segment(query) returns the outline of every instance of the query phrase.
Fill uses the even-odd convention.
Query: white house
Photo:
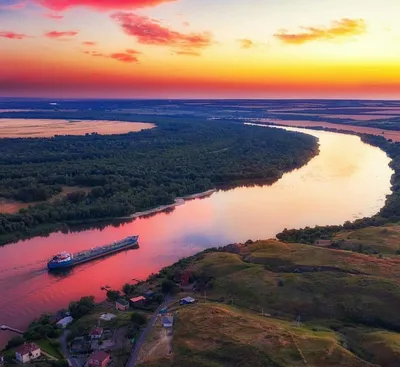
[[[31,361],[32,360],[39,358],[41,355],[41,351],[39,346],[34,343],[25,343],[18,348],[15,353],[17,361],[21,362],[22,363],[27,363]]]
[[[70,316],[68,316],[58,321],[56,325],[60,327],[60,328],[64,328],[73,321],[73,318]]]
[[[162,319],[162,326],[165,328],[172,328],[173,326],[173,316],[170,316],[166,315],[168,316],[163,316]]]

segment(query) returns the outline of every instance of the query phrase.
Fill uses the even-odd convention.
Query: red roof
[[[142,296],[138,296],[138,297],[131,298],[130,301],[133,303],[141,301],[146,300],[146,298]]]
[[[31,353],[39,349],[40,349],[40,347],[34,343],[26,343],[22,345],[16,350],[16,353],[18,353],[23,356],[24,355]]]
[[[109,356],[106,352],[102,351],[96,351],[91,355],[90,359],[93,360],[99,361],[101,363],[107,359],[109,358]]]
[[[94,329],[90,332],[91,337],[92,336],[95,336],[102,335],[103,331],[103,328],[98,327]]]

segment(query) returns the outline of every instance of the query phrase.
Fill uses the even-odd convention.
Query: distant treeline
[[[0,197],[29,202],[53,199],[47,202],[25,208],[14,214],[0,214],[0,243],[5,243],[36,233],[42,226],[49,230],[62,223],[85,223],[97,220],[119,217],[161,205],[173,203],[176,197],[204,191],[222,184],[232,184],[262,180],[276,180],[285,172],[302,165],[318,152],[317,139],[307,135],[271,129],[246,126],[224,122],[182,123],[162,122],[154,129],[120,135],[108,135],[88,134],[84,136],[58,136],[54,138],[24,138],[0,140]],[[52,197],[61,191],[63,186],[77,186],[87,188],[56,198]]]
[[[363,228],[370,226],[379,226],[388,223],[400,222],[400,143],[394,143],[385,139],[384,137],[364,134],[359,136],[366,143],[380,148],[385,151],[392,160],[391,165],[394,171],[391,179],[392,187],[392,194],[388,196],[384,207],[374,216],[355,220],[354,222],[347,221],[342,225],[317,226],[312,228],[308,227],[300,229],[286,229],[276,236],[279,240],[287,242],[307,243],[311,244],[320,239],[331,239],[337,233],[342,230],[353,230]],[[323,130],[336,131],[332,129],[319,128]],[[352,132],[343,131],[348,134]],[[353,135],[359,135],[355,133]]]

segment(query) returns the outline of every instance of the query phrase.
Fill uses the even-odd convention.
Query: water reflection
[[[67,229],[44,238],[38,237],[0,248],[0,294],[7,296],[0,298],[0,324],[13,319],[14,327],[23,328],[34,317],[45,311],[53,311],[67,306],[70,301],[92,294],[99,300],[105,296],[100,287],[106,285],[117,288],[134,279],[143,279],[181,257],[190,255],[205,248],[236,242],[271,237],[285,228],[342,223],[347,220],[373,215],[384,205],[385,196],[390,193],[390,178],[393,172],[388,166],[390,161],[384,152],[361,142],[358,137],[320,131],[316,132],[305,131],[320,138],[320,154],[303,167],[286,174],[280,180],[269,186],[243,186],[228,190],[220,190],[207,198],[187,201],[184,205],[176,206],[170,211],[124,223],[119,222],[112,225],[101,224],[95,229],[81,231],[83,228]],[[78,266],[68,272],[55,275],[46,271],[46,260],[56,253],[64,250],[75,252],[111,242],[138,233],[140,247]],[[4,342],[8,335],[2,332],[0,342]]]

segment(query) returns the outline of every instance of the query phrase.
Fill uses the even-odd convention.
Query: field
[[[276,240],[267,240],[241,245],[231,245],[219,250],[205,252],[175,266],[189,268],[195,280],[202,285],[193,296],[198,299],[198,305],[182,307],[175,310],[175,322],[172,346],[173,354],[145,359],[140,367],[173,366],[227,366],[267,366],[373,366],[390,367],[398,366],[400,336],[400,316],[398,312],[400,305],[400,257],[393,253],[388,257],[309,245],[283,243]],[[394,248],[396,239],[390,244]]]
[[[353,231],[344,231],[337,234],[334,239],[340,248],[346,250],[376,254],[400,254],[400,224],[388,224],[388,225],[377,227],[369,227]]]
[[[92,133],[96,133],[104,135],[117,134],[122,134],[154,128],[156,126],[149,123],[93,120],[94,121],[64,120],[38,119],[0,119],[0,138],[16,138],[21,137],[25,138],[30,137],[52,137],[56,135],[83,135]]]

